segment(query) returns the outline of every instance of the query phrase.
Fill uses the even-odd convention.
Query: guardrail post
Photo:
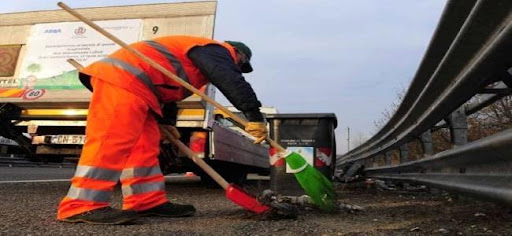
[[[422,145],[424,157],[426,156],[430,156],[434,154],[433,145],[432,134],[431,130],[427,130],[427,131],[421,134],[420,139]]]
[[[460,108],[451,113],[446,119],[447,124],[448,123],[450,130],[451,141],[454,146],[460,146],[466,144],[468,141],[468,127],[467,120],[464,107],[460,107]]]
[[[378,166],[386,166],[387,164],[387,158],[385,154],[385,153],[381,155],[380,156],[379,160],[380,159],[379,163],[380,165]]]
[[[391,164],[391,159],[392,157],[391,152],[387,151],[389,152],[385,152],[384,157],[385,155],[385,164],[386,166],[390,166]]]
[[[379,167],[378,156],[375,156],[371,158],[372,162],[372,167]]]
[[[409,149],[407,145],[408,144],[405,144],[399,147],[400,159],[400,163],[404,163],[408,161],[408,155]]]
[[[366,158],[364,161],[365,168],[369,168],[373,167],[372,158]]]

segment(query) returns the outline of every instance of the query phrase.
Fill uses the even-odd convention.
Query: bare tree
[[[469,141],[476,140],[493,134],[504,130],[512,128],[512,96],[507,96],[476,112],[468,117],[468,137]]]
[[[467,117],[468,121],[468,141],[474,141],[501,131],[512,128],[512,95],[509,95],[482,109]],[[448,128],[440,128],[436,129],[432,129],[432,140],[435,153],[443,151],[452,148],[453,144],[451,142],[450,132]],[[392,104],[381,113],[382,115],[378,120],[374,121],[376,132],[380,130],[390,119],[395,114],[401,103],[407,90],[403,89],[396,92],[396,97]],[[420,141],[416,139],[417,140],[412,140],[407,144],[409,148],[409,153],[411,157],[420,158],[424,155]],[[353,143],[357,145],[362,144],[363,135],[359,133],[359,138],[357,137],[354,139]],[[471,103],[472,101],[482,99],[478,94],[467,103]]]
[[[374,123],[376,130],[375,132],[378,132],[391,118],[396,112],[398,109],[401,103],[402,102],[406,92],[405,88],[402,88],[396,91],[396,97],[394,101],[391,104],[389,108],[385,108],[381,113],[382,116],[377,120]]]

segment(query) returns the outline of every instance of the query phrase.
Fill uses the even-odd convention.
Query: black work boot
[[[138,212],[140,215],[145,216],[153,216],[174,217],[182,217],[191,216],[195,214],[196,210],[193,205],[187,205],[175,204],[168,202],[162,204],[146,210]]]
[[[130,223],[140,217],[135,211],[114,209],[110,207],[101,208],[89,211],[66,218],[59,221],[74,223],[79,223],[84,222],[82,223],[97,224],[108,224],[113,225],[122,224],[126,224]]]

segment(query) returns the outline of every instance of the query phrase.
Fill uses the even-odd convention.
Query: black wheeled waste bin
[[[289,113],[283,114],[267,114],[266,117],[270,125],[270,137],[280,144],[288,149],[299,153],[313,166],[331,180],[334,173],[336,152],[336,144],[334,131],[337,126],[337,120],[334,113],[301,113],[295,114]],[[300,196],[305,194],[305,193],[285,163],[284,158],[271,164],[270,173],[270,188],[277,193],[286,196]],[[270,156],[275,155],[275,148],[270,148]]]

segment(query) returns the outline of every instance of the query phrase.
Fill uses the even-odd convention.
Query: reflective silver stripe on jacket
[[[130,64],[115,58],[107,58],[109,57],[99,60],[105,63],[110,64],[114,66],[122,69],[128,72],[134,76],[146,85],[153,93],[157,98],[160,102],[161,101],[161,97],[156,87],[152,82],[149,76],[144,73],[143,71],[138,68],[135,67]]]
[[[127,168],[123,170],[120,179],[122,180],[130,178],[138,177],[142,177],[153,176],[158,174],[162,174],[162,173],[159,166],[157,165],[158,166],[148,167],[141,167]]]
[[[67,197],[74,199],[78,199],[82,200],[98,202],[108,202],[110,197],[111,191],[91,190],[93,189],[80,188],[72,186],[71,186],[68,192]]]
[[[159,182],[155,182],[136,184],[122,187],[122,192],[124,197],[136,194],[149,193],[147,192],[158,191],[165,191],[165,186],[164,181],[157,181]]]
[[[118,181],[120,176],[121,176],[121,171],[117,171],[103,168],[96,167],[83,165],[78,165],[75,172],[75,177],[84,177],[99,180],[105,180],[109,181],[116,182]]]
[[[190,81],[180,61],[163,45],[155,41],[148,40],[144,42],[156,50],[166,58],[173,66],[176,70],[178,78],[179,77],[185,81],[190,84]],[[193,93],[186,89],[183,89],[184,92],[186,97],[190,96]]]

